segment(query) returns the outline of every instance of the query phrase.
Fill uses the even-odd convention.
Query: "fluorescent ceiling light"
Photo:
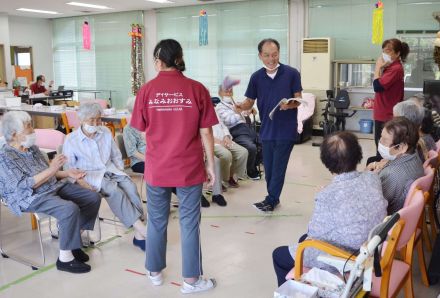
[[[149,2],[162,3],[174,3],[173,1],[165,0],[145,0]]]
[[[69,2],[65,4],[70,5],[90,8],[101,9],[113,9],[111,8],[106,6],[100,5],[90,4],[86,3],[74,2]]]
[[[53,11],[40,10],[34,9],[22,8],[18,8],[20,9],[16,9],[17,11],[32,12],[36,13],[51,14],[60,14],[60,13]]]

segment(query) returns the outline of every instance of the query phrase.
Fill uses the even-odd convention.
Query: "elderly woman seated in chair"
[[[416,150],[419,137],[418,130],[413,122],[404,117],[396,117],[386,123],[382,132],[378,146],[378,150],[383,159],[379,162],[375,162],[368,165],[367,169],[378,173],[381,181],[384,196],[388,203],[388,214],[392,214],[400,210],[403,206],[409,189],[413,181],[424,175],[423,165]]]
[[[81,105],[78,111],[78,116],[81,122],[80,128],[69,134],[66,139],[63,150],[68,159],[67,163],[67,167],[80,169],[88,173],[83,179],[79,180],[80,185],[101,193],[107,201],[110,208],[123,224],[127,227],[133,226],[135,234],[133,240],[133,244],[145,251],[145,244],[146,228],[142,220],[144,213],[141,200],[138,193],[136,186],[124,171],[124,165],[121,153],[112,137],[110,130],[106,127],[102,125],[101,117],[102,113],[102,109],[100,105],[96,103],[86,103]]]
[[[144,174],[145,166],[145,156],[146,144],[145,135],[139,131],[134,128],[128,123],[123,130],[123,136],[124,144],[127,154],[130,159],[130,165],[133,172],[140,173]],[[127,104],[127,110],[132,114],[135,101],[135,97],[129,97]]]
[[[355,135],[348,132],[338,132],[324,139],[321,148],[321,160],[326,167],[333,175],[333,181],[315,196],[315,207],[308,228],[307,234],[300,238],[300,242],[307,238],[324,241],[350,252],[356,251],[367,240],[369,231],[376,225],[382,221],[386,215],[387,203],[382,194],[382,189],[378,175],[371,172],[359,172],[355,170],[362,158],[362,150]],[[294,257],[297,249],[297,244],[293,246],[282,246],[275,249],[273,253],[273,262],[279,285],[284,284],[286,275],[295,265]],[[315,267],[331,270],[327,265],[317,261],[320,251],[313,249],[306,249],[304,253],[304,266],[311,268]]]
[[[92,268],[86,263],[89,259],[86,253],[81,250],[82,244],[80,230],[93,230],[101,200],[100,196],[95,192],[83,188],[77,184],[70,183],[65,178],[76,180],[81,179],[85,174],[82,170],[70,169],[62,172],[60,169],[66,161],[66,157],[62,155],[55,156],[50,165],[35,144],[36,138],[34,131],[31,125],[31,116],[25,112],[15,111],[4,114],[1,130],[6,142],[0,151],[0,194],[14,214],[20,215],[24,212],[40,213],[49,215],[57,219],[59,231],[59,241],[60,251],[56,266],[58,270],[74,273],[82,273],[89,272]]]

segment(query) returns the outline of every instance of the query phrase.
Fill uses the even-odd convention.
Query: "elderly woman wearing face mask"
[[[412,182],[418,178],[424,175],[423,165],[416,150],[419,137],[417,129],[413,123],[404,117],[396,117],[386,123],[382,131],[378,147],[378,151],[384,160],[378,163],[374,162],[368,165],[367,169],[373,171],[377,172],[381,180],[384,198],[388,201],[388,214],[392,214],[402,208],[409,189]]]
[[[133,244],[141,249],[145,251],[145,243],[146,229],[142,219],[144,215],[142,204],[136,186],[124,171],[124,166],[121,153],[116,144],[109,129],[102,125],[101,117],[102,113],[102,108],[96,103],[87,103],[80,106],[78,112],[78,116],[81,122],[81,127],[69,134],[63,147],[63,153],[68,157],[67,167],[81,169],[87,173],[84,179],[80,179],[78,183],[86,188],[94,190],[102,194],[113,212],[126,227],[133,226],[134,230]]]
[[[91,268],[86,262],[90,259],[81,249],[82,245],[81,241],[80,230],[93,230],[101,199],[97,193],[83,188],[76,184],[70,183],[63,178],[70,178],[76,180],[82,179],[85,174],[82,170],[71,169],[64,171],[59,170],[66,161],[65,155],[57,155],[49,165],[37,146],[35,146],[36,136],[31,125],[31,117],[26,112],[15,111],[4,114],[1,129],[6,141],[0,153],[0,195],[14,214],[20,215],[24,212],[41,213],[49,215],[57,219],[59,231],[59,241],[60,251],[56,266],[58,270],[74,273],[82,273],[89,272]]]
[[[375,93],[375,101],[373,113],[375,124],[375,141],[377,147],[384,124],[393,117],[393,107],[399,102],[403,100],[404,92],[404,72],[402,62],[405,62],[406,58],[409,53],[409,49],[408,44],[397,39],[393,38],[384,41],[382,45],[382,55],[377,59],[375,69],[373,85]]]

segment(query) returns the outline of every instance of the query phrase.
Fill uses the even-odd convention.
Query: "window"
[[[197,6],[181,7],[161,9],[157,10],[157,40],[172,38],[180,42],[183,48],[185,61],[187,69],[186,75],[201,82],[210,90],[211,96],[218,96],[218,86],[227,74],[241,80],[240,84],[234,88],[235,97],[239,100],[243,98],[251,74],[263,65],[258,57],[257,44],[264,38],[273,38],[278,40],[281,46],[280,59],[281,63],[288,63],[288,0],[274,1],[259,0],[257,1],[245,1]],[[200,9],[206,9],[208,16],[208,46],[199,46],[199,13]]]
[[[17,62],[18,66],[30,66],[31,64],[31,57],[30,53],[17,53]]]

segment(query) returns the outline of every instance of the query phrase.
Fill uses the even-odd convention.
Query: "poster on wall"
[[[206,10],[204,10],[202,9],[199,14],[199,46],[204,46],[208,45],[208,16]]]

